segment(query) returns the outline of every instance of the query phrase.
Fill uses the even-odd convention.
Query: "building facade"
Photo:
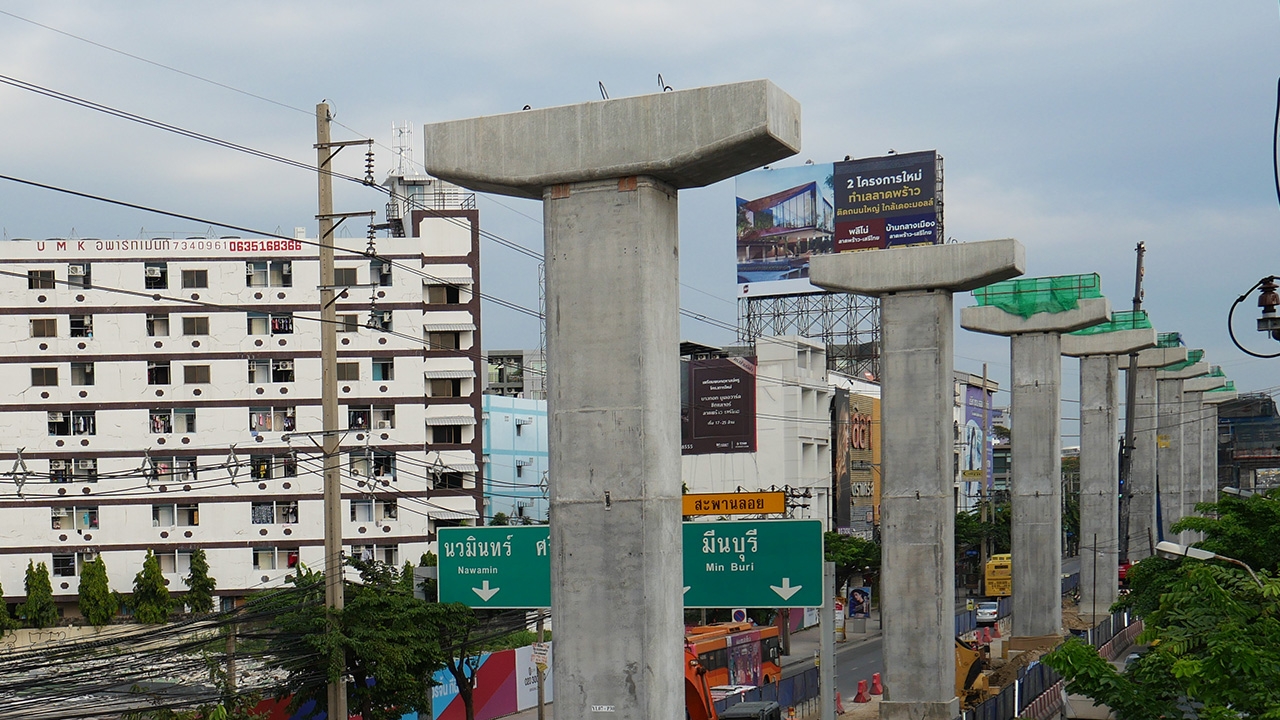
[[[548,521],[549,510],[548,487],[548,431],[547,401],[488,394],[483,395],[483,456],[486,523],[501,512],[513,523],[539,523]]]
[[[204,548],[223,600],[282,583],[296,563],[323,568],[322,440],[318,245],[296,233],[295,239],[215,237],[120,240],[16,240],[0,243],[0,333],[6,388],[0,395],[0,463],[14,469],[0,489],[0,578],[11,602],[20,598],[27,561],[48,563],[59,604],[74,604],[80,570],[96,554],[104,557],[112,589],[127,594],[148,550],[155,552],[171,590],[181,592],[193,549]],[[441,526],[472,522],[480,515],[483,488],[478,427],[481,405],[478,215],[474,209],[421,207],[406,200],[398,210],[401,237],[377,239],[375,259],[364,254],[366,239],[336,240],[338,363],[345,551],[394,564],[419,560]],[[391,179],[405,199],[424,179],[399,177]]]

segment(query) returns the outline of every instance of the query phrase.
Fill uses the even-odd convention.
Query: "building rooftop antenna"
[[[403,124],[393,124],[394,142],[393,150],[396,156],[394,166],[391,174],[403,177],[413,175],[412,123],[405,120]]]

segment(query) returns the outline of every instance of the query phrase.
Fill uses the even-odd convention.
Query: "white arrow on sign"
[[[688,590],[691,589],[691,586],[683,586],[683,593],[686,594],[687,594]]]
[[[486,580],[482,582],[482,588],[471,588],[483,601],[488,601],[501,589],[496,587],[491,589],[489,581]]]
[[[784,577],[781,586],[770,586],[770,588],[784,600],[788,600],[797,592],[802,589],[801,585],[791,586],[789,578]]]

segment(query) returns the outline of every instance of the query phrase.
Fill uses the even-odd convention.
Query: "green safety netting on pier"
[[[1216,366],[1211,366],[1210,371],[1207,375],[1209,377],[1226,377],[1224,372],[1220,366],[1214,365]]]
[[[1068,333],[1072,335],[1090,335],[1138,329],[1149,329],[1153,327],[1145,310],[1137,311],[1121,311],[1113,312],[1111,319],[1087,328]]]
[[[1233,381],[1228,380],[1224,386],[1207,391],[1205,393],[1224,392],[1236,392],[1236,388]]]
[[[1184,361],[1163,366],[1160,370],[1172,372],[1182,370],[1195,364],[1202,362],[1205,354],[1204,349],[1192,349],[1187,351],[1187,359]]]
[[[1099,274],[1090,274],[1018,279],[999,282],[973,291],[978,306],[990,306],[1026,318],[1038,313],[1058,313],[1075,309],[1081,299],[1101,298]]]
[[[1157,333],[1157,348],[1173,348],[1182,345],[1181,336],[1179,332]]]

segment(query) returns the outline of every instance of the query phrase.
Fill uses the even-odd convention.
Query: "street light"
[[[1250,566],[1240,560],[1221,555],[1203,549],[1183,545],[1167,541],[1161,541],[1155,545],[1156,554],[1166,559],[1177,560],[1184,557],[1199,560],[1219,560],[1240,566],[1246,570],[1259,586],[1263,588],[1263,584]]]
[[[1235,487],[1221,487],[1221,492],[1234,496],[1244,498],[1248,498],[1253,496],[1256,494],[1254,490],[1243,489]]]

